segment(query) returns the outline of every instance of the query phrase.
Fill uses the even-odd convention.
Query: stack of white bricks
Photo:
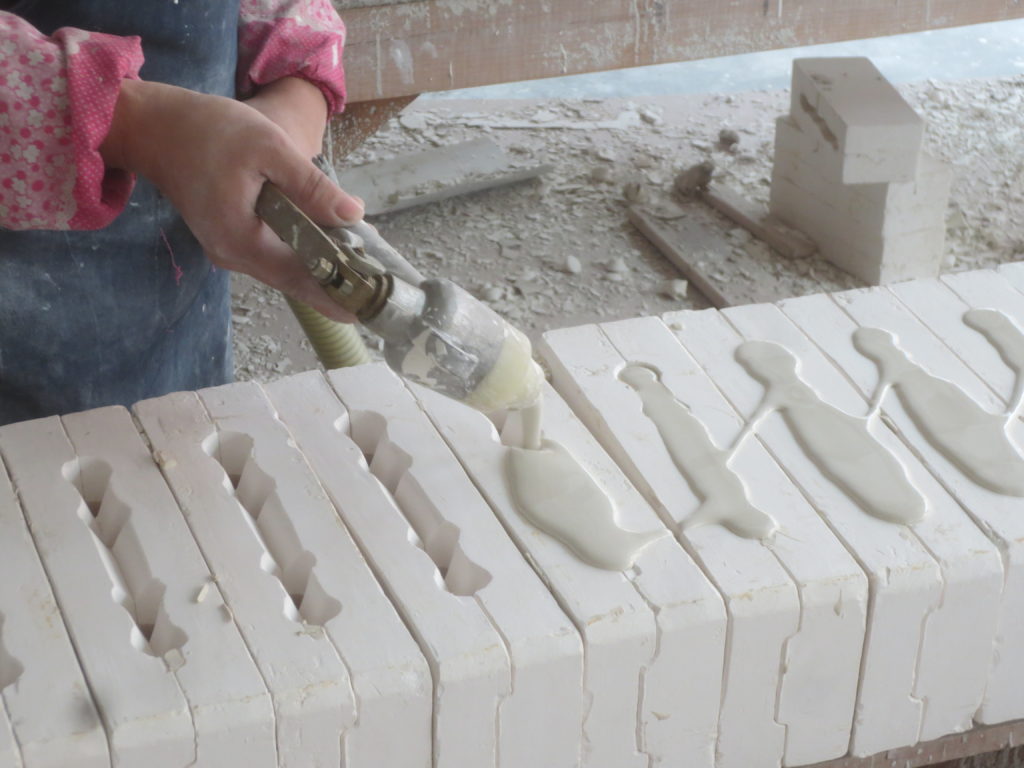
[[[569,448],[612,499],[622,528],[667,531],[625,573],[593,569],[518,515],[504,477],[507,447],[521,427],[516,416],[493,419],[401,381],[380,365],[172,395],[141,403],[5,426],[0,436],[0,766],[269,766],[586,768],[770,768],[813,764],[849,754],[862,756],[1024,716],[1024,500],[984,489],[936,450],[895,396],[886,398],[870,434],[901,462],[930,509],[923,521],[903,527],[868,516],[809,456],[780,414],[769,416],[729,463],[757,508],[773,516],[780,529],[766,542],[741,538],[718,526],[680,527],[705,499],[677,466],[637,394],[617,377],[627,364],[649,366],[719,448],[733,443],[765,392],[733,356],[742,341],[765,340],[784,345],[800,361],[802,379],[831,406],[865,416],[880,374],[851,342],[858,326],[889,329],[916,362],[959,388],[989,413],[1003,413],[1020,394],[1024,349],[1024,264],[1001,269],[716,312],[685,312],[551,332],[541,347],[554,379],[545,392],[545,435]],[[1000,350],[961,320],[970,307],[997,309],[1016,325],[1020,341]],[[1006,432],[1024,451],[1024,425],[1018,417]]]
[[[794,59],[790,113],[776,120],[775,150],[770,199],[771,215],[812,237],[824,258],[872,285],[937,275],[942,263],[945,241],[945,216],[952,177],[951,167],[922,151],[924,121],[867,58]]]

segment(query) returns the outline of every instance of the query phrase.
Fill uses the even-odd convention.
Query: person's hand
[[[151,181],[176,207],[215,265],[247,274],[309,304],[334,319],[349,321],[355,319],[331,300],[306,270],[302,260],[255,215],[255,203],[264,182],[272,181],[313,220],[327,227],[342,226],[362,219],[363,204],[338,188],[310,160],[321,148],[301,116],[288,117],[284,89],[272,89],[253,105],[164,84],[126,80],[122,85],[111,129],[100,150],[106,165],[138,173]],[[278,121],[297,121],[291,135]],[[318,130],[322,136],[323,116]]]
[[[302,152],[312,158],[320,153],[327,124],[327,103],[319,88],[307,81],[297,77],[286,77],[263,86],[244,103],[254,108],[281,128]]]

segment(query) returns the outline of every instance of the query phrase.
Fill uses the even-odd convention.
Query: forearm
[[[296,77],[286,77],[259,88],[256,94],[246,102],[260,111],[283,129],[299,147],[311,157],[320,153],[328,118],[328,104],[320,89],[306,80]]]

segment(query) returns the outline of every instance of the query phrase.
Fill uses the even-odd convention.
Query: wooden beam
[[[849,0],[840,3],[823,0],[421,0],[410,2],[354,0],[362,7],[351,7],[352,0],[334,0],[348,26],[345,60],[351,102],[514,81],[728,55],[1024,17],[1024,3],[1011,0]]]
[[[814,765],[807,768],[891,768],[895,766],[902,768],[918,768],[922,766],[933,766],[940,768],[943,762],[994,752],[1024,744],[1024,721],[1016,721],[993,726],[979,726],[965,733],[951,735],[915,746],[891,750],[871,757],[861,758],[849,757]]]
[[[651,241],[663,256],[718,310],[745,303],[730,296],[707,276],[689,256],[694,252],[714,252],[728,245],[720,232],[698,221],[684,221],[679,227],[680,231],[670,230],[637,206],[630,206],[627,211],[628,218],[640,232]],[[683,249],[689,247],[689,251]]]

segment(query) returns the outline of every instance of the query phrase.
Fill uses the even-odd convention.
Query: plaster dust
[[[374,219],[383,235],[427,275],[454,278],[536,340],[541,332],[556,328],[707,306],[698,291],[665,291],[667,283],[681,276],[625,219],[626,196],[644,199],[655,214],[667,208],[673,179],[678,170],[706,159],[715,161],[719,180],[755,201],[767,201],[775,117],[788,110],[788,91],[660,97],[639,102],[584,100],[506,101],[428,101],[413,105],[349,158],[352,165],[487,136],[502,145],[520,167],[549,162],[555,168],[541,180],[458,198]],[[899,89],[928,120],[927,149],[956,168],[948,218],[948,271],[986,267],[1024,257],[1024,217],[1017,214],[1024,202],[1024,127],[1018,118],[1024,108],[1024,76],[998,80],[916,84]],[[704,271],[738,300],[754,302],[854,287],[856,281],[817,259],[785,260],[703,204],[683,203],[686,214],[717,229],[722,235],[716,248],[691,254]],[[317,366],[315,357],[280,296],[240,275],[234,282],[235,373],[240,380],[268,380]],[[740,141],[727,147],[718,142],[722,129],[734,130]]]

